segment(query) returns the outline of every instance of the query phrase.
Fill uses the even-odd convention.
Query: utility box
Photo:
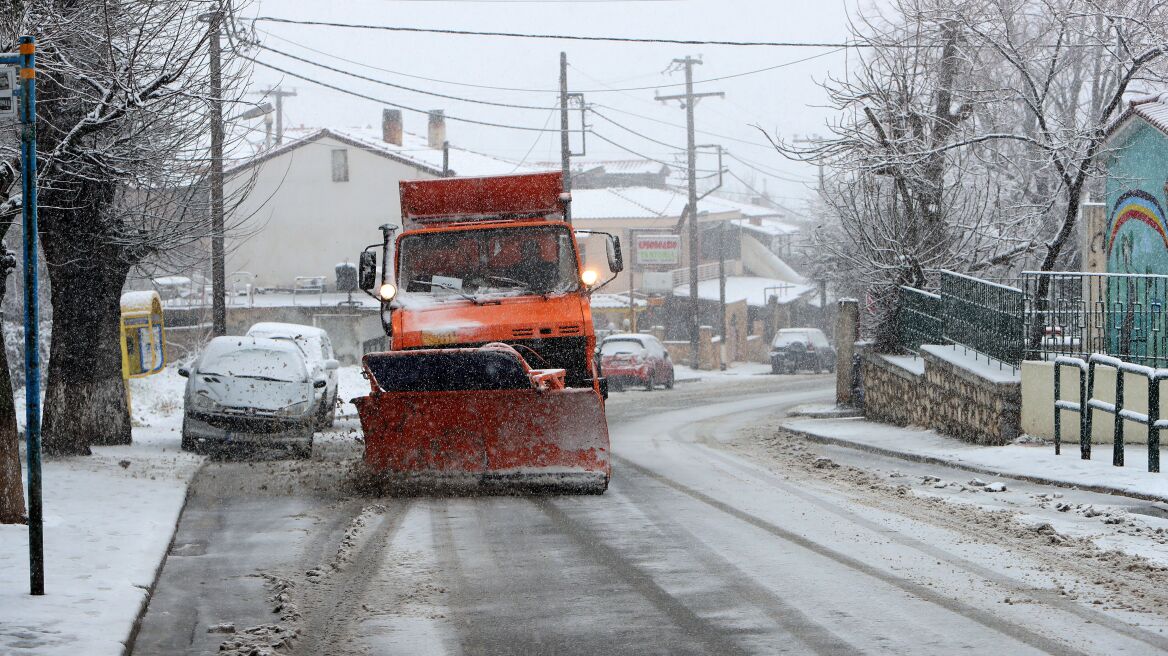
[[[0,67],[0,124],[18,120],[18,88],[16,83],[17,79],[17,69],[13,67]]]

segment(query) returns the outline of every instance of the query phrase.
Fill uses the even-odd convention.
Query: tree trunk
[[[19,450],[19,434],[17,428],[16,413],[8,365],[7,350],[3,347],[4,341],[3,321],[0,321],[0,524],[26,523],[26,509],[22,483]],[[0,245],[0,290],[0,303],[4,301],[5,283],[14,263],[13,255]]]
[[[75,262],[50,258],[51,297],[53,308],[53,339],[50,354],[44,409],[44,446],[46,453],[56,455],[89,455],[89,445],[130,444],[131,428],[122,371],[119,325],[120,319],[120,297],[128,272],[128,267],[116,265],[116,258],[94,256],[101,266],[80,266]],[[54,250],[49,247],[50,236],[46,234],[46,252]]]

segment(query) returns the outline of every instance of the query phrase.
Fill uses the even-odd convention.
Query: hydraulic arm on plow
[[[447,480],[481,483],[500,482],[604,492],[610,479],[609,440],[604,408],[607,389],[593,358],[596,343],[588,297],[598,286],[598,274],[581,266],[576,234],[563,219],[568,196],[562,193],[560,173],[476,178],[454,178],[400,182],[403,231],[394,241],[390,265],[390,232],[384,231],[384,243],[368,247],[360,259],[361,287],[380,300],[382,324],[390,341],[390,351],[364,355],[363,366],[371,387],[369,395],[355,399],[365,437],[365,462],[374,473],[422,484]],[[606,233],[609,269],[615,274],[623,268],[619,240]],[[379,281],[375,251],[380,246],[385,256]]]

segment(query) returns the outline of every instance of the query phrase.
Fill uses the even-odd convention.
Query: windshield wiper
[[[260,375],[246,375],[238,374],[233,376],[236,378],[251,379],[274,382],[295,382],[282,379]]]
[[[452,285],[446,283],[429,281],[413,280],[410,284],[420,284],[447,290],[454,292],[463,298],[477,305],[481,304],[477,298]]]

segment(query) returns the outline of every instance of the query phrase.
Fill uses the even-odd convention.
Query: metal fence
[[[1026,359],[1052,360],[1060,354],[1084,358],[1093,353],[1106,354],[1129,362],[1155,367],[1168,367],[1168,276],[1148,274],[1118,274],[1051,272],[1023,272],[1023,285],[1028,302],[1025,313]]]
[[[942,320],[943,338],[946,343],[958,344],[1010,365],[1017,365],[1022,361],[1024,352],[1023,312],[1025,304],[1024,290],[945,270],[941,275]]]
[[[941,296],[936,294],[903,285],[899,290],[898,310],[898,339],[900,347],[913,352],[918,352],[923,344],[942,344],[941,307]]]
[[[1016,366],[1021,362],[1024,350],[1023,310],[1025,305],[1023,293],[1021,289],[960,274],[943,271],[938,294],[907,287],[900,288],[898,314],[898,333],[901,347],[916,352],[922,344],[950,344],[959,345],[1011,366]]]

